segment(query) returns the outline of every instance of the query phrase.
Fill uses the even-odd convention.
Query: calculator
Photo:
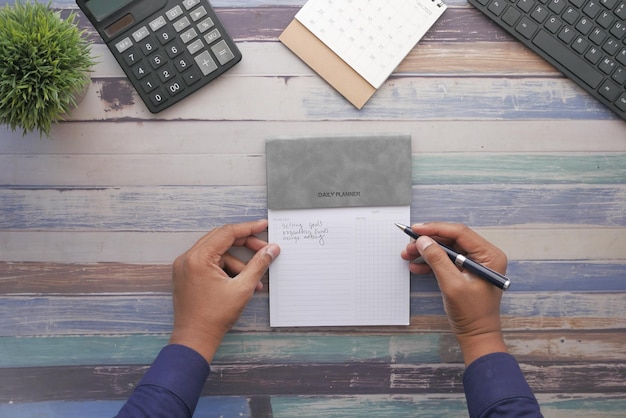
[[[96,29],[111,51],[149,110],[153,113],[157,113],[180,101],[215,79],[241,61],[242,55],[207,0],[76,0],[77,4]]]

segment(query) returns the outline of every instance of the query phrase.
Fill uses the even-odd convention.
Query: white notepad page
[[[404,58],[447,8],[440,0],[309,0],[294,17],[374,87],[379,88]]]
[[[410,320],[410,282],[407,262],[399,256],[409,240],[395,225],[395,221],[409,223],[411,206],[396,207],[364,207],[285,210],[269,210],[269,241],[280,245],[282,254],[272,263],[270,275],[270,325],[274,327],[294,326],[408,325]]]

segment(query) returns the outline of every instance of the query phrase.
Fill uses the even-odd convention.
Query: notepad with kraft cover
[[[274,327],[408,325],[410,317],[409,272],[407,262],[399,256],[409,241],[393,223],[398,222],[410,223],[411,183],[411,140],[409,135],[374,135],[368,136],[317,137],[267,140],[268,240],[281,246],[281,255],[270,265],[270,325]]]
[[[370,0],[363,2],[348,0],[309,0],[300,10],[292,21],[279,37],[280,41],[299,57],[357,108],[361,109],[410,51],[445,11],[447,6],[440,0]]]

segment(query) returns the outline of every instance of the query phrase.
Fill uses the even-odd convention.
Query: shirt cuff
[[[500,352],[488,354],[477,359],[468,366],[463,377],[463,382],[469,411],[471,417],[481,416],[484,411],[502,401],[524,398],[536,402],[533,392],[527,383],[517,362],[513,356],[507,353]]]
[[[163,388],[169,391],[178,397],[189,409],[191,415],[195,409],[203,388],[205,382],[210,372],[210,365],[201,355],[191,348],[182,345],[173,344],[164,346],[150,368],[146,373],[139,383],[137,387],[150,385]]]

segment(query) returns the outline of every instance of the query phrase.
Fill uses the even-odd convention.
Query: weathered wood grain
[[[0,296],[0,316],[4,319],[0,325],[0,336],[33,336],[170,333],[173,320],[170,296],[122,295],[113,297],[101,296]],[[626,328],[626,319],[623,314],[626,309],[626,292],[591,293],[552,292],[548,293],[519,292],[504,298],[502,304],[503,327],[508,330],[549,329],[580,330],[586,329],[613,330]],[[440,294],[434,292],[424,293],[412,293],[411,298],[411,327],[359,327],[354,329],[365,332],[447,331],[450,327],[446,321]],[[256,294],[249,303],[233,330],[239,332],[270,331],[268,294]],[[318,328],[280,329],[280,332],[312,331]]]
[[[156,294],[168,295],[171,291],[171,263],[163,264],[126,264],[118,263],[70,264],[31,262],[0,262],[0,294],[6,296],[15,295],[26,296],[57,295]],[[508,263],[507,274],[515,281],[508,293],[523,291],[543,292],[568,290],[572,292],[589,291],[626,291],[625,275],[626,263],[589,260],[569,261],[542,260],[538,261],[512,260]],[[417,276],[413,275],[411,279],[411,292],[438,292],[436,281],[432,275]],[[267,275],[262,280],[265,288],[260,292],[267,292],[269,284]]]
[[[461,377],[464,367],[460,364],[387,365],[383,364],[318,364],[288,365],[214,365],[203,391],[203,395],[222,396],[250,396],[297,395],[305,393],[309,396],[324,395],[407,394],[461,393],[462,389]],[[0,401],[26,402],[56,400],[69,400],[120,399],[128,396],[148,366],[129,366],[83,367],[68,366],[61,369],[54,367],[26,368],[0,368],[0,380],[15,382],[0,389]],[[625,391],[626,367],[623,363],[572,365],[541,363],[534,364],[521,363],[521,367],[530,385],[536,393],[551,393],[558,392],[566,394],[589,393],[616,393]],[[594,381],[584,378],[593,369]]]
[[[234,332],[227,335],[216,355],[214,362],[218,364],[297,364],[320,363],[346,364],[351,363],[405,364],[440,363],[461,363],[462,358],[458,345],[450,331],[436,332],[402,331],[370,334],[358,331],[346,332],[339,328],[323,333],[312,331],[246,333]],[[169,336],[165,334],[143,334],[135,335],[103,334],[97,335],[26,337],[0,337],[0,368],[91,365],[96,366],[108,366],[132,364],[150,364],[163,346],[167,344]],[[573,330],[547,331],[531,331],[505,331],[505,338],[509,352],[522,362],[585,363],[626,362],[626,332]]]

